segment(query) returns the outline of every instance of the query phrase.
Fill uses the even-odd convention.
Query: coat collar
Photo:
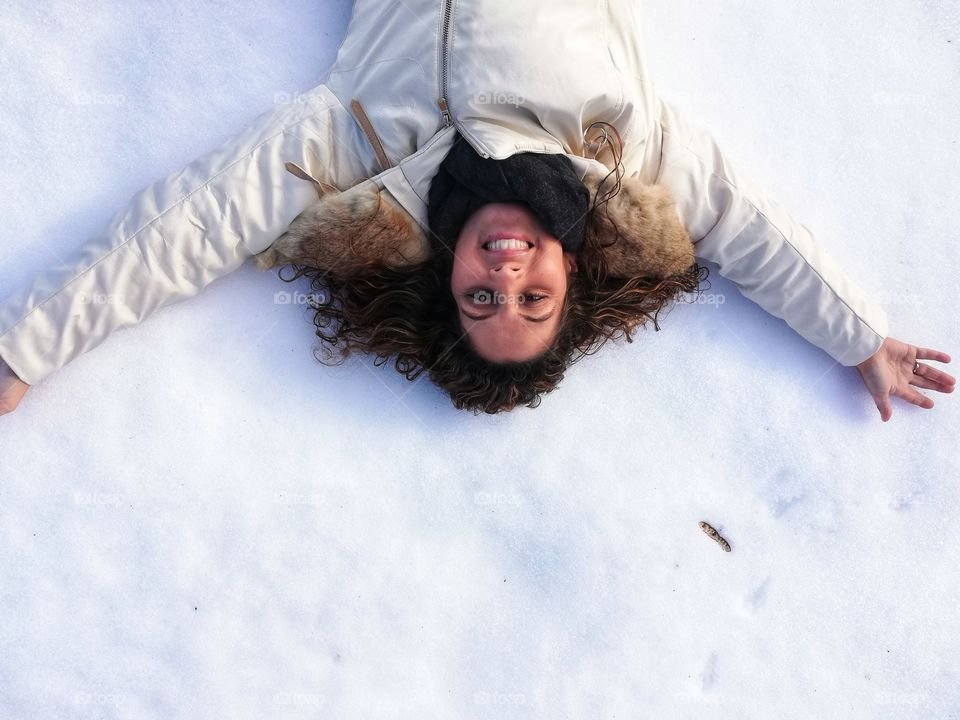
[[[427,198],[431,180],[454,140],[456,127],[450,126],[437,133],[425,146],[396,165],[342,192],[313,178],[303,169],[287,162],[287,170],[315,185],[320,199],[298,216],[271,247],[257,256],[257,266],[263,269],[295,263],[322,269],[377,260],[396,267],[421,262],[429,257]],[[610,276],[618,277],[644,277],[663,278],[683,272],[694,263],[693,245],[677,214],[673,199],[665,187],[644,183],[637,174],[622,178],[619,192],[607,202],[606,212],[595,212],[588,228],[602,247]],[[594,201],[598,191],[609,192],[614,178],[604,179],[610,170],[598,160],[568,154]]]

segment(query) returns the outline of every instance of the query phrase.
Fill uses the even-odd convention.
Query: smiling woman
[[[648,75],[637,3],[632,0],[534,2],[425,0],[356,0],[335,64],[322,84],[263,113],[234,139],[136,194],[105,229],[70,258],[0,305],[0,360],[7,365],[0,396],[10,410],[26,390],[118,329],[138,323],[163,305],[186,298],[256,255],[259,267],[289,266],[331,292],[332,302],[316,310],[317,333],[328,351],[366,350],[412,379],[426,371],[458,407],[493,412],[536,403],[557,386],[570,363],[646,323],[683,294],[696,292],[706,273],[694,259],[709,261],[745,295],[846,367],[856,365],[884,420],[890,418],[890,394],[929,409],[934,403],[916,388],[952,392],[955,379],[921,360],[951,361],[946,353],[893,340],[884,310],[849,279],[813,236],[724,153],[713,136],[660,96]],[[545,43],[565,53],[542,52]]]
[[[481,158],[467,142],[455,142],[431,184],[429,210],[431,231],[455,239],[454,258],[450,284],[470,347],[488,361],[498,363],[528,361],[548,352],[559,327],[569,284],[568,275],[576,270],[576,254],[582,246],[590,195],[568,159],[560,155],[521,153],[499,161]]]
[[[491,202],[451,185],[435,184],[431,197],[431,230],[425,259],[415,263],[351,260],[367,256],[362,241],[345,242],[335,261],[305,263],[289,262],[295,273],[287,281],[308,277],[313,289],[327,293],[331,301],[316,307],[314,319],[323,363],[336,364],[357,351],[375,355],[378,366],[393,358],[396,369],[412,381],[424,373],[449,395],[456,408],[494,414],[521,405],[536,407],[544,394],[556,389],[569,365],[599,349],[606,341],[623,337],[630,343],[634,331],[650,322],[659,331],[658,313],[686,294],[696,293],[709,271],[694,262],[687,235],[679,227],[672,201],[633,183],[586,186],[578,180],[569,187],[592,198],[581,217],[564,205],[529,196],[542,212],[535,214],[527,202]],[[609,233],[624,202],[644,197],[648,225],[632,225],[621,217],[620,232]],[[645,260],[644,272],[610,272],[624,266],[620,253]],[[550,232],[545,223],[582,229],[582,238],[571,230]],[[542,163],[541,155],[513,155],[517,162]],[[457,154],[452,152],[442,165],[438,176],[455,165]],[[497,197],[519,197],[516,184]],[[659,252],[659,260],[645,256],[643,248]],[[490,160],[502,172],[511,175],[506,164]],[[460,152],[474,152],[463,140]],[[288,252],[293,246],[277,241]]]
[[[450,288],[458,304],[465,332],[473,350],[491,362],[527,361],[549,350],[560,323],[568,286],[568,275],[576,270],[576,254],[563,251],[559,240],[545,231],[531,211],[519,204],[491,203],[474,213],[464,227],[457,242]]]

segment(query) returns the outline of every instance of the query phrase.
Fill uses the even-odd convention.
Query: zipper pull
[[[447,102],[445,97],[440,97],[438,100],[438,104],[443,117],[445,127],[451,125],[451,116],[448,109]]]

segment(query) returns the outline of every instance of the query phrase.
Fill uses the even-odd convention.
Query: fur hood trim
[[[271,247],[255,256],[257,267],[265,269],[294,263],[324,269],[376,261],[396,267],[425,261],[430,255],[430,245],[422,229],[412,216],[371,180],[366,180],[342,192],[314,178],[293,163],[286,163],[288,171],[314,184],[320,199],[297,217]],[[694,262],[693,245],[678,216],[673,198],[664,186],[643,184],[635,174],[621,179],[619,192],[607,202],[606,213],[601,209],[594,212],[587,228],[600,243],[611,276],[665,278],[686,271]],[[593,203],[602,178],[584,178]],[[614,181],[609,177],[603,184],[602,192],[609,192]]]

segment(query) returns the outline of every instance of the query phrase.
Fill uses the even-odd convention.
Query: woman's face
[[[473,350],[491,362],[521,361],[530,359],[550,347],[558,329],[570,272],[576,272],[576,254],[564,252],[558,239],[548,234],[532,211],[522,203],[488,203],[475,212],[463,226],[456,245],[451,280],[451,289],[458,305],[461,323]]]

